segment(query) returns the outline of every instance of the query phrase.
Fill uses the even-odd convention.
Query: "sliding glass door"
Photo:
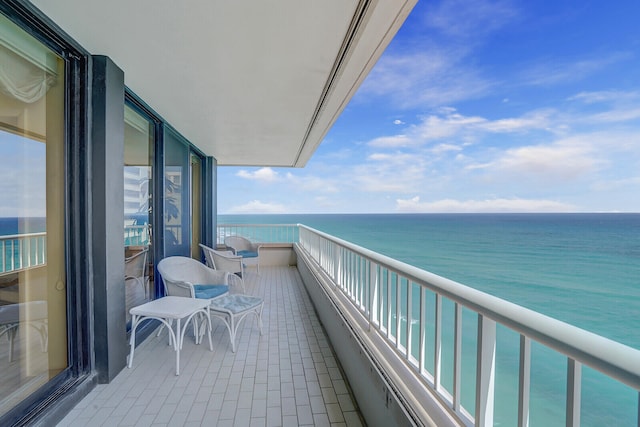
[[[202,158],[190,148],[187,142],[171,129],[166,129],[164,139],[165,152],[164,179],[164,218],[165,222],[164,237],[164,248],[165,256],[176,255],[199,258],[199,247],[201,231],[202,191]]]
[[[152,208],[152,193],[153,189],[152,170],[155,136],[153,123],[129,105],[125,105],[124,166],[124,219],[125,294],[127,322],[130,321],[129,309],[151,300],[155,294],[153,275]]]
[[[56,54],[0,14],[0,416],[6,413],[68,366],[66,267],[65,250],[65,62]]]

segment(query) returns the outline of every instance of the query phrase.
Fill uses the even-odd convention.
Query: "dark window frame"
[[[78,393],[84,395],[95,383],[92,358],[92,336],[91,323],[92,313],[90,281],[91,265],[86,261],[91,251],[91,245],[87,238],[89,231],[88,173],[90,164],[88,150],[89,133],[88,118],[90,58],[89,53],[63,32],[33,5],[15,0],[8,0],[0,3],[0,12],[17,25],[61,57],[65,63],[64,135],[65,193],[65,247],[67,338],[67,368],[0,417],[0,425],[27,425],[45,417],[49,420],[59,419],[75,404],[68,396]]]

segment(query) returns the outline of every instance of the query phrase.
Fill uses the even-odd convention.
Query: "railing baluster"
[[[387,269],[387,301],[386,305],[387,315],[387,337],[391,337],[392,333],[391,324],[392,311],[391,298],[392,292],[391,290],[392,274],[390,269]]]
[[[434,319],[435,326],[434,337],[434,386],[435,390],[439,392],[440,391],[441,371],[441,352],[442,330],[441,320],[442,314],[442,297],[440,294],[436,294],[435,304]]]
[[[461,405],[461,364],[462,356],[461,358],[462,350],[462,306],[455,302],[454,337],[454,372],[453,395],[453,410],[460,413]]]
[[[369,290],[368,295],[368,303],[367,305],[368,309],[369,331],[371,328],[371,324],[377,321],[378,315],[377,307],[378,303],[377,301],[378,285],[377,265],[373,262],[369,262],[369,280],[367,281]]]
[[[426,349],[426,290],[421,287],[420,292],[420,326],[419,349],[419,372],[423,374],[426,369],[425,365]]]
[[[401,343],[400,337],[401,329],[401,283],[400,276],[396,271],[395,276],[396,274],[396,326],[395,330],[396,342],[396,348],[400,349]]]
[[[495,365],[496,331],[496,322],[480,314],[478,316],[478,349],[477,364],[475,426],[480,427],[486,427],[493,426],[494,416]]]
[[[567,385],[566,418],[566,427],[577,427],[580,425],[581,377],[581,363],[576,361],[572,358],[568,358],[567,369]]]
[[[531,350],[531,340],[527,337],[523,335],[520,335],[520,354],[519,375],[518,420],[518,427],[529,427],[529,413],[530,391]]]
[[[412,329],[411,320],[412,286],[412,282],[407,279],[407,293],[406,316],[406,350],[407,354],[406,355],[407,360],[410,360],[412,347],[411,342]]]
[[[23,241],[25,241],[25,247],[24,249],[26,253],[26,259],[27,257],[26,265],[27,263],[26,267],[31,267],[32,264],[31,259],[31,238],[27,238]]]

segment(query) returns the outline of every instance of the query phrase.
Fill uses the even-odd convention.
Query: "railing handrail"
[[[538,342],[599,371],[635,389],[640,391],[640,351],[628,346],[526,308],[402,262],[301,224],[297,225],[302,228],[364,257],[379,265],[401,273],[403,277],[417,284],[421,284],[443,296],[518,332]]]
[[[0,235],[0,240],[13,240],[31,237],[46,236],[46,232],[37,232],[35,233],[16,234],[12,235]]]
[[[250,223],[222,223],[217,225],[218,228],[225,227],[244,227],[255,228],[274,227],[278,227],[282,228],[289,227],[298,227],[302,224],[292,223],[283,224],[281,223],[255,223],[257,224]]]

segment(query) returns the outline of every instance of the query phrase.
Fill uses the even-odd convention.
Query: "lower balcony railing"
[[[4,236],[0,236],[0,274],[20,271],[31,268],[41,266],[46,264],[46,233],[34,233]]]
[[[626,408],[630,410],[625,420],[633,419],[632,425],[640,425],[640,351],[415,267],[406,264],[302,225],[242,225],[219,225],[217,238],[221,243],[226,235],[237,234],[265,242],[296,242],[318,265],[368,324],[367,334],[377,333],[396,354],[408,370],[443,403],[462,425],[493,426],[496,407],[505,405],[505,394],[512,406],[508,411],[514,414],[514,424],[528,427],[534,394],[532,384],[539,384],[538,369],[532,370],[532,348],[542,348],[534,354],[552,353],[552,358],[565,360],[561,403],[555,402],[564,409],[561,421],[554,412],[554,424],[576,426],[581,425],[583,378],[583,365],[598,372],[627,391]],[[497,348],[507,347],[500,340],[510,341],[514,350],[510,362],[517,367],[510,390],[496,390],[496,373],[502,370],[497,364]],[[599,391],[603,399],[612,398],[604,389]],[[550,378],[557,383],[559,378]]]

